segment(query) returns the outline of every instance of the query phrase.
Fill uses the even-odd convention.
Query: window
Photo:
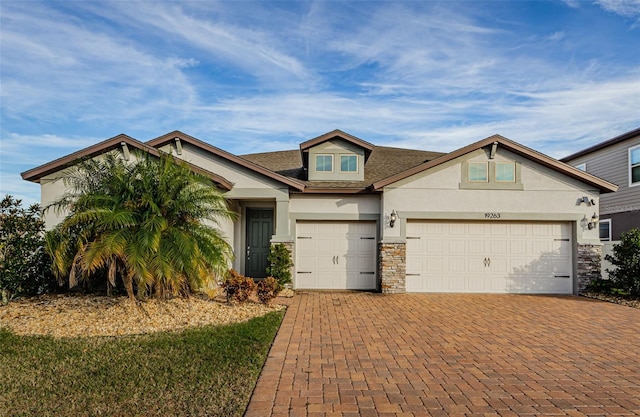
[[[488,182],[488,164],[485,162],[469,162],[468,165],[469,182]]]
[[[496,182],[511,182],[511,183],[515,182],[515,164],[510,162],[497,162],[495,166],[496,174]]]
[[[343,172],[356,172],[358,171],[357,160],[357,156],[355,155],[341,155],[341,161],[340,170]]]
[[[636,185],[640,185],[640,146],[638,146],[629,149],[629,186]]]
[[[574,167],[578,169],[586,172],[586,163],[582,163],[574,166]]]
[[[331,155],[316,155],[316,171],[321,172],[332,172],[333,170],[333,156]]]
[[[611,219],[606,219],[604,220],[600,220],[599,225],[599,236],[601,241],[611,241]]]

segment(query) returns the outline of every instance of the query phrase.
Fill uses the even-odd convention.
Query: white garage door
[[[299,289],[360,289],[367,290],[376,289],[376,227],[375,222],[298,222],[296,228],[297,233],[296,246],[296,278],[295,287]]]
[[[569,223],[510,222],[469,222],[409,221],[407,225],[407,263],[406,290],[412,292],[457,292],[569,294],[573,293],[571,228]]]

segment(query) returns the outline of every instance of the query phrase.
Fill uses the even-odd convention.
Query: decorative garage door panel
[[[496,293],[540,293],[569,294],[573,293],[571,228],[569,223],[510,222],[465,222],[409,221],[407,225],[407,265],[406,290],[412,292],[473,292]]]
[[[297,232],[296,247],[296,279],[295,286],[299,289],[376,289],[376,226],[374,222],[298,222],[296,228]]]

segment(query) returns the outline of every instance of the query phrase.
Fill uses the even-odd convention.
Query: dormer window
[[[353,182],[364,181],[365,163],[374,146],[350,136],[332,133],[301,144],[303,166],[307,168],[308,181],[338,181]]]
[[[340,155],[340,172],[358,172],[358,161],[356,155]]]
[[[319,172],[333,172],[333,155],[324,155],[320,154],[322,155],[316,155],[316,171]]]

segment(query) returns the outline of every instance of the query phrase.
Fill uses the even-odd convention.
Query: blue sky
[[[640,1],[535,1],[397,2],[385,1],[251,2],[243,1],[209,2],[84,1],[44,2],[3,0],[0,4],[0,195],[9,193],[29,203],[39,201],[39,186],[21,180],[19,173],[123,132],[143,142],[173,130],[180,130],[236,154],[296,148],[299,143],[337,128],[376,144],[447,152],[497,133],[557,158],[640,126]]]

